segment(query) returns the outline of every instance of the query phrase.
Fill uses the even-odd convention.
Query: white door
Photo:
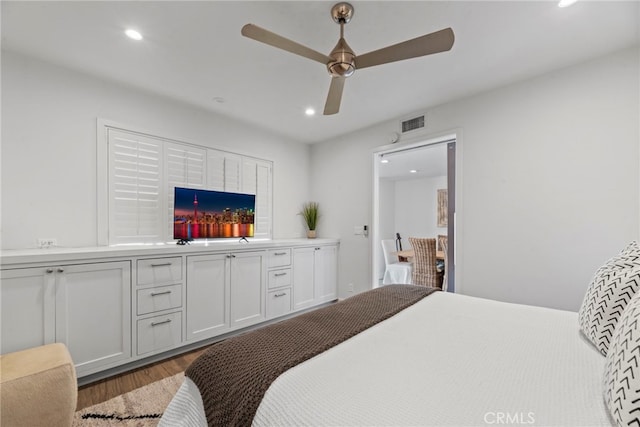
[[[55,342],[55,271],[53,267],[43,267],[11,270],[3,270],[0,285],[0,304],[1,344],[0,353],[7,353]]]
[[[229,309],[227,303],[227,296],[229,292],[227,261],[227,255],[196,255],[187,257],[186,303],[187,323],[187,340],[197,340],[212,337],[220,334],[229,329]]]
[[[230,289],[231,293],[231,328],[247,326],[257,323],[266,319],[265,308],[265,257],[264,252],[249,252],[247,253],[237,253],[229,255],[231,270],[231,285]]]
[[[79,376],[86,375],[108,367],[131,357],[131,267],[129,261],[62,266],[57,269],[56,312],[56,341],[67,344]]]
[[[331,301],[337,298],[337,246],[324,246],[315,249],[315,255],[314,279],[315,291],[315,303]]]
[[[312,306],[314,303],[314,268],[315,248],[311,247],[299,248],[294,249],[293,262],[293,285],[294,311]]]

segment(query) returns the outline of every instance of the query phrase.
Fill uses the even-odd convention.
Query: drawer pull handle
[[[165,290],[167,291],[158,292],[154,292],[150,293],[150,296],[156,296],[161,295],[170,294],[173,292],[170,290]]]
[[[283,292],[284,293],[274,294],[274,297],[281,297],[287,295],[287,294]]]
[[[274,255],[279,256],[283,255],[287,255],[287,252],[275,252]]]
[[[285,272],[281,273],[275,273],[274,276],[278,277],[282,276],[286,276],[288,274]]]
[[[166,262],[168,263],[152,264],[151,263],[151,267],[159,267],[166,266],[170,266],[173,264],[170,262]]]
[[[165,324],[172,322],[172,319],[167,319],[165,320],[156,322],[152,322],[151,325],[153,327],[160,325]]]
[[[46,268],[46,273],[50,274],[53,273],[54,270],[52,268],[48,268],[47,270]]]
[[[59,273],[63,273],[64,271],[64,269],[62,268],[58,268],[57,271]]]

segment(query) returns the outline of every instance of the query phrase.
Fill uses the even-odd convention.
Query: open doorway
[[[455,239],[456,141],[454,137],[449,137],[426,141],[408,146],[386,148],[374,153],[374,196],[374,208],[372,234],[373,275],[374,287],[381,286],[386,268],[382,241],[399,238],[404,250],[411,249],[408,238],[413,237],[435,238],[438,246],[443,236],[447,243],[445,248],[446,252],[438,251],[438,265],[444,276],[443,288],[450,292],[455,292]]]

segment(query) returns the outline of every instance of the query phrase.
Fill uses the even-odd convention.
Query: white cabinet
[[[44,267],[9,270],[3,270],[0,292],[1,353],[6,353],[55,342],[55,276],[53,267]]]
[[[79,376],[95,372],[103,368],[115,365],[131,357],[131,294],[130,261],[63,266],[57,273],[56,308],[56,341],[66,344],[72,356]]]
[[[264,252],[247,252],[245,253],[233,253],[229,255],[230,277],[230,324],[231,328],[236,328],[251,325],[262,321],[266,319],[265,308],[265,273]]]
[[[86,375],[121,363],[131,358],[131,269],[129,261],[38,267],[2,271],[2,352],[4,353],[53,342],[61,342],[67,345],[76,366],[78,376]]]
[[[187,314],[186,318],[187,340],[197,340],[212,337],[228,330],[229,326],[229,297],[227,265],[227,254],[213,254],[211,255],[195,255],[187,257],[187,276],[186,285],[187,289],[186,310]]]
[[[315,249],[314,258],[314,290],[316,303],[321,303],[335,300],[337,297],[337,246],[322,246]]]
[[[322,246],[295,248],[293,258],[293,290],[294,310],[298,310],[310,307],[325,302],[331,301],[337,298],[337,246],[333,245]]]
[[[314,304],[314,281],[315,247],[306,247],[302,248],[295,248],[293,256],[293,290],[294,310],[298,310],[310,307]]]
[[[140,249],[118,248],[49,251],[35,250],[31,253],[3,251],[0,285],[0,353],[7,353],[55,342],[65,343],[69,349],[82,382],[100,378],[105,372],[122,365],[141,366],[151,357],[209,341],[268,320],[292,314],[298,310],[311,308],[336,298],[336,261],[338,242],[332,239],[304,240],[299,241],[235,243],[214,245]]]
[[[180,346],[183,340],[182,332],[183,304],[183,257],[163,257],[159,258],[138,259],[136,265],[137,276],[135,301],[136,313],[136,323],[135,334],[136,352],[138,356],[161,352]]]
[[[264,252],[238,252],[222,254],[187,256],[187,340],[196,340],[213,337],[229,330],[255,324],[265,319],[265,275]]]
[[[292,248],[277,248],[268,252],[267,259],[268,274],[267,283],[268,292],[267,295],[266,308],[267,318],[272,318],[281,316],[289,313],[293,310],[292,289],[292,285],[293,277],[291,265],[292,261]]]

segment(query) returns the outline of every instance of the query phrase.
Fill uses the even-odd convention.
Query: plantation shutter
[[[104,183],[106,203],[98,216],[99,230],[105,230],[104,237],[108,245],[144,243],[159,243],[173,240],[173,208],[175,187],[198,188],[210,190],[256,194],[256,201],[254,237],[272,238],[272,162],[240,155],[127,130],[113,126],[105,125],[106,156],[103,157],[105,174],[99,174],[99,181],[103,176],[108,182]]]
[[[242,169],[242,193],[256,194],[255,224],[254,237],[261,238],[269,238],[271,234],[272,191],[271,186],[271,162],[269,162],[246,158],[243,162]]]
[[[173,239],[173,223],[174,191],[175,187],[194,188],[205,188],[206,164],[206,150],[181,144],[170,143],[166,143],[166,162],[167,192],[168,220],[168,240]]]
[[[224,191],[224,186],[225,182],[224,175],[224,153],[216,150],[207,150],[207,190]]]
[[[231,192],[240,192],[241,188],[241,177],[240,173],[241,161],[241,157],[232,155],[225,154],[224,161],[224,191]]]
[[[164,212],[160,207],[164,205],[164,189],[162,185],[163,161],[163,147],[161,142],[135,133],[108,129],[109,212],[109,243],[114,244],[155,242],[161,240],[166,219]]]

